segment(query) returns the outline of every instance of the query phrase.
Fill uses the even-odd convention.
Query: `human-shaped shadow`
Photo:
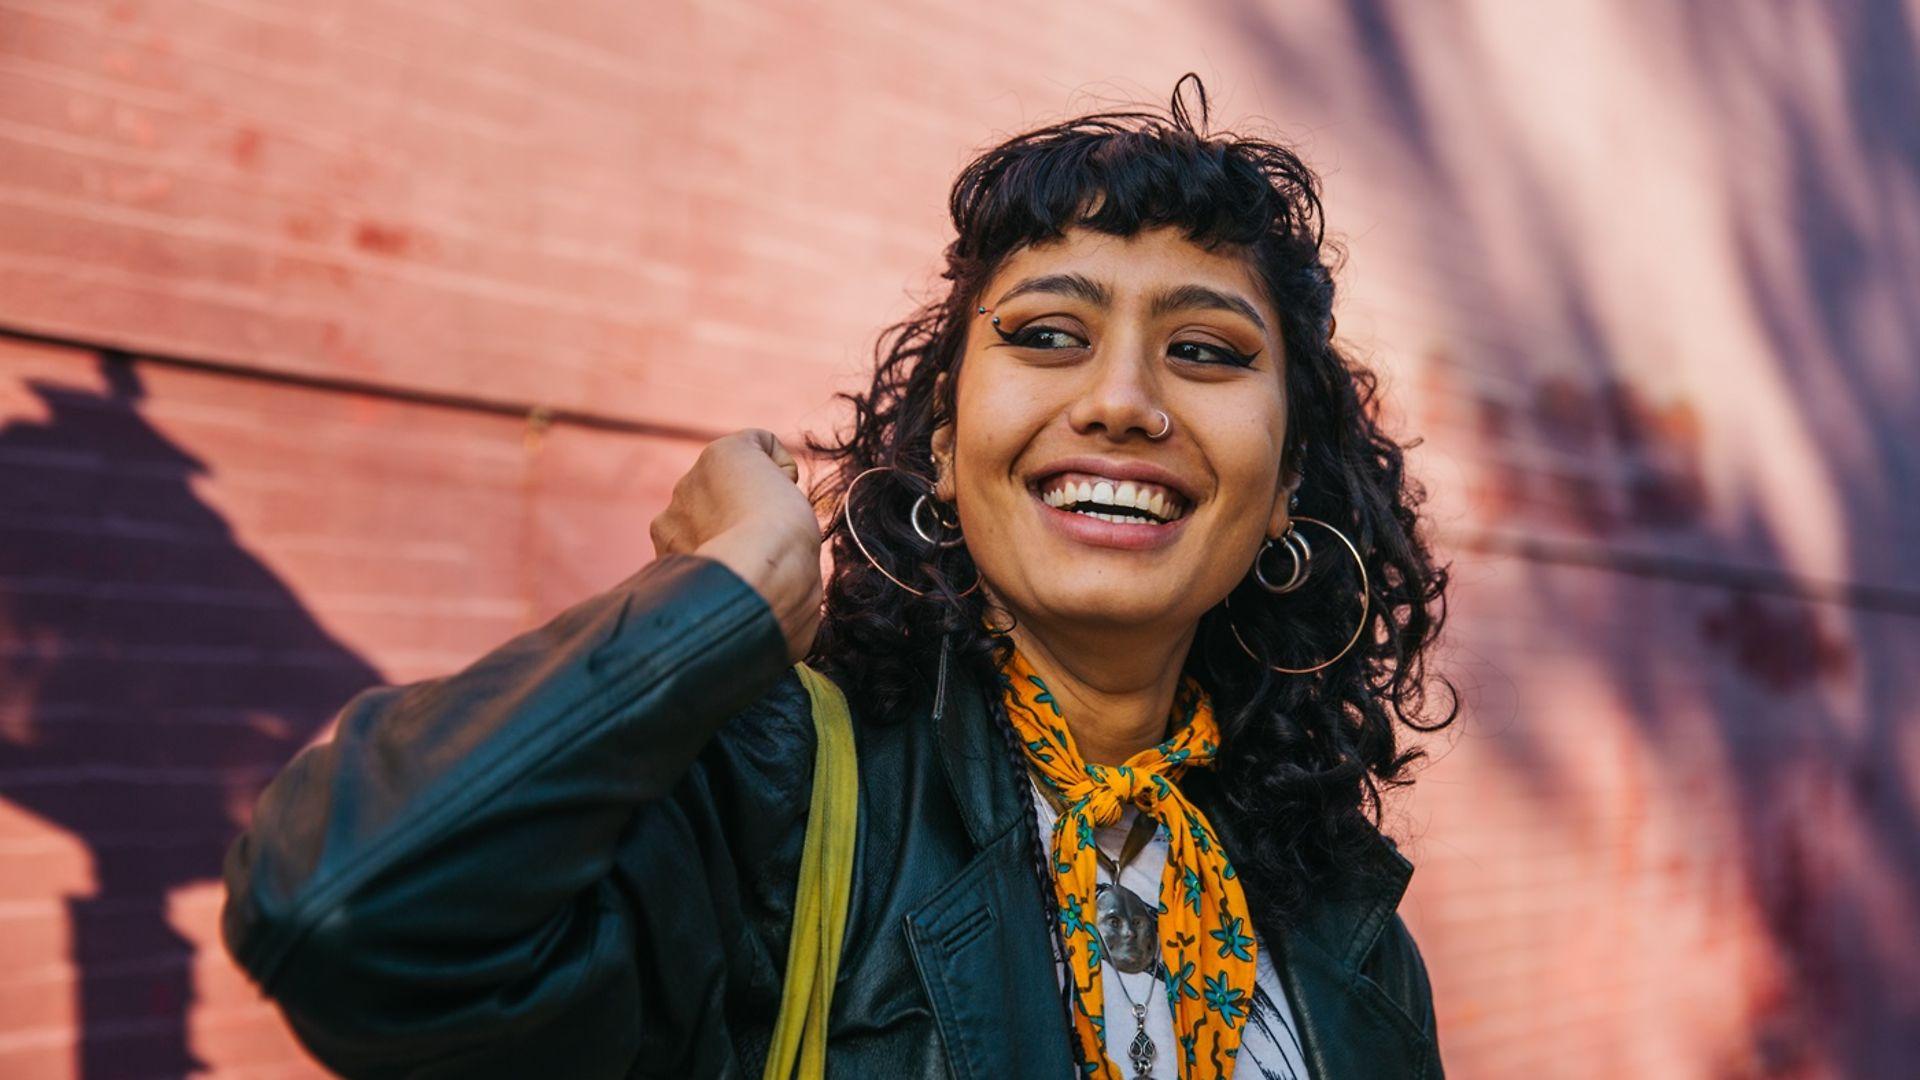
[[[77,1075],[89,1079],[183,1074],[205,1067],[188,1046],[186,1019],[192,1000],[193,944],[170,927],[166,914],[170,889],[219,877],[224,852],[262,788],[355,691],[379,681],[379,673],[322,628],[291,587],[240,545],[226,521],[197,497],[189,481],[208,468],[142,418],[143,390],[133,362],[111,355],[100,359],[110,387],[104,395],[30,381],[49,418],[0,426],[0,635],[0,797],[79,839],[91,854],[98,884],[94,896],[68,898],[73,961],[79,971]]]

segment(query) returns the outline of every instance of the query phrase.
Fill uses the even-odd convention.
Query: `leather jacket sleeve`
[[[263,791],[250,826],[226,852],[222,937],[231,954],[282,1010],[304,1045],[327,1066],[350,1076],[624,1076],[652,1038],[638,1018],[698,1004],[648,1001],[665,972],[697,975],[697,965],[662,955],[654,970],[641,958],[680,914],[635,910],[651,903],[695,903],[705,890],[697,835],[712,822],[690,819],[667,798],[689,775],[716,730],[790,671],[779,623],[760,595],[717,560],[671,554],[448,677],[363,691],[343,708],[333,739],[302,751]],[[632,884],[632,878],[662,877],[685,861],[692,883]],[[807,759],[771,787],[803,783]],[[716,934],[711,912],[696,916],[696,929]],[[808,749],[788,742],[776,748],[783,759]]]

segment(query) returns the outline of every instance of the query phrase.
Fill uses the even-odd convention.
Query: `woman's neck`
[[[1175,639],[1129,637],[1119,641],[1111,632],[1092,635],[1018,625],[1010,632],[1019,650],[1047,685],[1064,718],[1083,760],[1090,764],[1118,764],[1163,740],[1184,661],[1194,636],[1193,628]]]

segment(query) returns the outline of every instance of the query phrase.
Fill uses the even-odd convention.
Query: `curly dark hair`
[[[927,595],[906,593],[874,568],[835,516],[826,533],[834,558],[823,621],[809,660],[839,681],[871,722],[886,722],[926,688],[914,665],[915,645],[948,636],[954,659],[974,665],[988,686],[1011,645],[986,627],[987,601],[980,589],[965,593],[977,573],[965,547],[931,547],[908,524],[911,503],[932,488],[931,433],[953,414],[957,371],[971,318],[992,275],[1016,249],[1060,238],[1074,224],[1123,238],[1154,227],[1179,227],[1197,246],[1246,259],[1281,319],[1289,432],[1282,468],[1303,473],[1298,513],[1331,522],[1352,538],[1365,560],[1370,601],[1358,644],[1335,663],[1311,675],[1281,675],[1248,657],[1219,604],[1203,616],[1185,666],[1212,694],[1223,737],[1215,769],[1226,804],[1253,848],[1234,855],[1273,895],[1264,898],[1287,917],[1297,912],[1325,873],[1354,870],[1379,824],[1383,789],[1411,782],[1407,770],[1423,753],[1397,740],[1394,720],[1422,732],[1444,728],[1458,712],[1457,696],[1444,676],[1446,708],[1431,710],[1425,660],[1444,620],[1447,569],[1435,563],[1415,513],[1426,493],[1404,470],[1403,447],[1383,432],[1377,417],[1377,377],[1335,344],[1331,274],[1318,178],[1294,151],[1272,141],[1207,132],[1207,95],[1191,73],[1176,83],[1168,114],[1132,110],[1095,113],[1012,137],[978,156],[956,179],[949,203],[956,235],[945,251],[946,292],[881,334],[870,388],[837,396],[853,405],[852,427],[834,438],[807,438],[807,446],[830,464],[812,492],[817,506],[837,507],[850,481],[873,467],[887,467],[856,486],[849,506],[871,556]],[[1335,654],[1354,632],[1360,578],[1342,545],[1323,532],[1305,528],[1318,553],[1308,587],[1277,597],[1245,578],[1227,600],[1244,645],[1281,667],[1307,667]],[[1189,81],[1199,100],[1198,128],[1182,97]]]

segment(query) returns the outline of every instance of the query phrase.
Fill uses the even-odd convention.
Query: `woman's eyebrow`
[[[1149,307],[1151,315],[1156,316],[1179,310],[1202,309],[1224,310],[1240,314],[1254,324],[1264,335],[1267,331],[1266,323],[1252,304],[1240,296],[1199,284],[1188,284],[1164,291],[1154,296]]]
[[[1154,295],[1149,306],[1149,314],[1155,317],[1178,310],[1207,309],[1228,311],[1244,316],[1264,334],[1268,331],[1266,323],[1252,304],[1240,296],[1200,284],[1188,284],[1168,289]],[[1048,293],[1070,296],[1101,308],[1111,307],[1112,291],[1103,283],[1078,273],[1069,272],[1036,276],[1022,280],[1007,290],[996,302],[996,307],[1022,295]]]
[[[1105,284],[1078,273],[1064,273],[1043,275],[1025,279],[1014,285],[995,302],[996,307],[1020,296],[1035,293],[1049,293],[1070,296],[1102,308],[1111,306],[1111,293]]]

